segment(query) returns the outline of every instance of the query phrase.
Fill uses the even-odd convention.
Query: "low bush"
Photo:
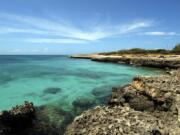
[[[178,44],[173,48],[171,52],[173,53],[180,54],[180,43]]]
[[[116,51],[110,52],[106,52],[100,53],[98,54],[105,55],[116,55],[131,54],[180,54],[180,44],[177,44],[172,50],[160,49],[145,49],[137,48],[127,49]]]

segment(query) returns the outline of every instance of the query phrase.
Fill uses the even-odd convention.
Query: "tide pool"
[[[121,86],[130,82],[134,76],[139,75],[155,75],[163,73],[164,71],[152,68],[135,67],[124,65],[108,63],[103,63],[91,61],[92,60],[74,59],[69,58],[66,56],[27,56],[0,56],[0,110],[9,109],[13,106],[18,104],[22,104],[25,100],[33,102],[36,106],[51,104],[60,106],[64,109],[67,110],[71,109],[73,102],[77,100],[84,99],[96,100],[101,98],[101,102],[103,100],[103,96],[110,95],[112,86]]]

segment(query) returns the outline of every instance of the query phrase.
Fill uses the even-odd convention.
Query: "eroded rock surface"
[[[135,77],[132,82],[132,83],[122,88],[117,88],[113,90],[111,99],[109,103],[109,105],[116,105],[129,106],[134,109],[140,111],[156,111],[154,110],[163,111],[176,111],[177,107],[179,103],[180,85],[180,71],[175,71],[170,75],[165,75],[157,76],[151,77],[153,76],[145,77]]]
[[[66,131],[65,135],[160,135],[170,135],[167,133],[171,133],[171,135],[176,135],[180,134],[180,130],[178,126],[174,126],[177,124],[173,122],[175,121],[166,121],[157,117],[151,115],[151,113],[147,112],[134,111],[134,110],[128,107],[114,106],[116,107],[97,107],[94,109],[85,112],[74,120],[74,121],[67,129],[67,133]]]
[[[0,134],[13,133],[17,133],[30,127],[33,125],[33,122],[35,118],[35,109],[32,103],[28,102],[25,102],[24,105],[20,105],[12,108],[11,110],[7,111],[3,111],[0,116]]]
[[[180,135],[180,70],[175,71],[171,72],[167,75],[143,77],[135,77],[131,83],[121,88],[114,88],[112,94],[111,98],[108,105],[103,107],[97,107],[93,109],[87,111],[83,113],[79,116],[74,119],[73,123],[69,125],[66,131],[65,135]]]
[[[66,126],[71,122],[73,118],[72,114],[66,111],[65,111],[59,107],[49,105],[37,107],[35,108],[32,103],[28,102],[25,102],[25,104],[14,107],[11,110],[0,113],[0,135],[62,135],[64,132]]]

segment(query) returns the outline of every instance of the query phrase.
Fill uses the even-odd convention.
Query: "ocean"
[[[139,75],[155,75],[160,74],[164,71],[154,68],[136,67],[125,65],[116,64],[110,63],[105,63],[97,62],[85,59],[73,59],[66,56],[60,56],[22,55],[17,56],[13,55],[1,55],[0,58],[0,110],[10,109],[13,106],[24,103],[24,101],[29,101],[33,102],[35,106],[47,105],[51,105],[58,106],[65,110],[69,111],[72,109],[73,103],[80,100],[81,101],[85,99],[87,100],[96,101],[97,104],[106,104],[106,98],[110,96],[112,87],[118,86],[122,86],[130,82],[134,76]]]

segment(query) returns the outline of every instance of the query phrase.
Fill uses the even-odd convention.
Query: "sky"
[[[113,51],[122,49],[137,48],[155,49],[160,48],[170,49],[180,42],[180,0],[0,0],[0,54],[68,54],[91,53],[98,52]]]

